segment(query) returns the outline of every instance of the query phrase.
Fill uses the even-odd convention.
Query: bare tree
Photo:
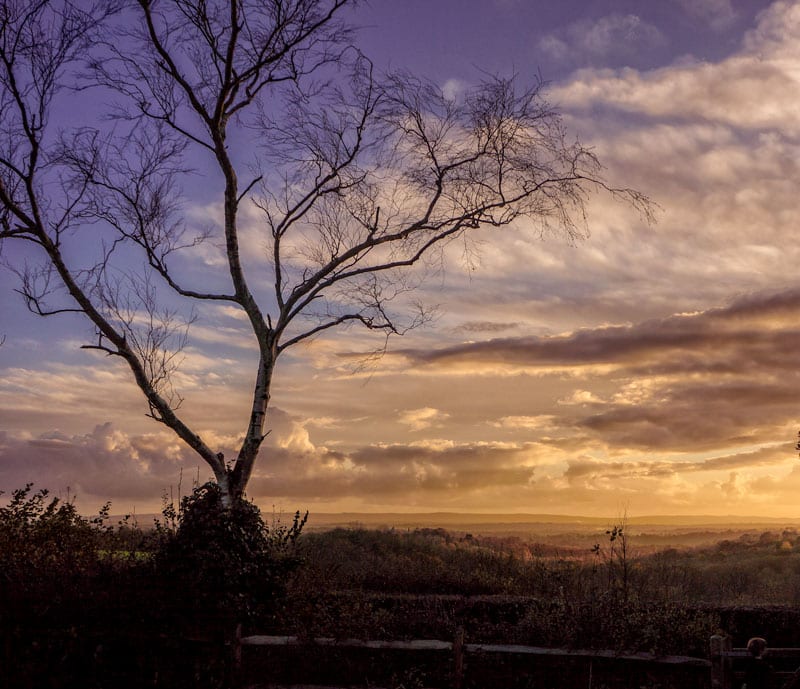
[[[124,360],[148,401],[150,416],[171,429],[206,461],[229,501],[242,497],[266,433],[265,420],[276,361],[287,348],[332,328],[353,323],[391,336],[426,321],[425,308],[407,310],[425,267],[440,259],[445,245],[483,228],[503,228],[523,216],[571,235],[582,233],[586,195],[601,188],[649,213],[649,201],[636,191],[608,187],[593,152],[567,137],[559,115],[543,100],[540,83],[519,91],[513,79],[492,78],[457,99],[447,99],[435,85],[409,74],[376,75],[371,63],[351,46],[351,31],[343,19],[353,0],[122,0],[118,3],[3,0],[0,14],[0,240],[32,243],[42,260],[25,264],[6,256],[29,308],[40,315],[79,311],[92,323],[96,338],[85,346]],[[259,350],[252,401],[237,458],[229,463],[182,420],[171,379],[196,308],[175,306],[179,301],[197,305],[212,302],[234,305],[245,313]],[[185,215],[189,198],[181,189],[196,180],[196,167],[219,189],[222,226],[197,230]],[[177,260],[211,240],[225,245],[225,275],[188,275]],[[111,101],[105,119],[69,127],[53,116],[77,90],[97,103]],[[258,209],[265,254],[255,257],[242,251],[243,215]],[[269,293],[254,288],[253,275],[270,277]]]

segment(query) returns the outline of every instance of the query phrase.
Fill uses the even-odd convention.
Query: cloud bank
[[[797,393],[800,383],[796,362],[800,342],[800,288],[745,296],[723,307],[625,325],[588,328],[556,336],[500,338],[437,349],[403,349],[390,356],[405,361],[427,381],[497,365],[534,374],[529,379],[560,378],[568,391],[547,414],[500,416],[482,422],[482,440],[457,439],[459,424],[470,424],[458,408],[419,407],[398,411],[397,423],[412,435],[404,442],[326,442],[324,438],[338,425],[337,418],[301,418],[274,407],[270,417],[271,432],[249,488],[253,497],[294,505],[349,505],[371,510],[397,504],[420,508],[486,509],[500,499],[510,509],[597,509],[612,494],[661,511],[683,511],[702,496],[724,506],[735,475],[738,499],[755,510],[768,493],[788,502],[797,480],[793,446]],[[6,490],[45,475],[50,485],[99,501],[110,494],[127,503],[153,505],[153,497],[176,485],[181,475],[194,477],[199,463],[186,447],[166,433],[127,433],[107,421],[85,434],[45,433],[25,438],[5,432],[0,438],[0,483]],[[237,446],[237,436],[216,436],[210,431],[200,434],[227,453]]]

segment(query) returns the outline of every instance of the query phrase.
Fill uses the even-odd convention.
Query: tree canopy
[[[429,313],[413,296],[427,268],[439,262],[449,241],[466,241],[479,227],[498,231],[523,217],[573,236],[583,233],[585,199],[597,189],[619,196],[649,215],[649,201],[635,190],[610,188],[593,151],[567,136],[560,114],[545,100],[541,81],[522,86],[516,78],[491,77],[455,98],[421,76],[400,72],[381,74],[355,46],[356,3],[350,0],[123,0],[92,3],[4,0],[0,6],[0,248],[5,264],[18,275],[19,291],[32,311],[43,316],[75,311],[85,316],[95,333],[84,346],[123,360],[147,400],[149,415],[175,432],[210,466],[226,500],[242,497],[267,432],[266,418],[275,363],[286,349],[333,328],[356,325],[390,336],[425,323]],[[228,305],[244,313],[258,348],[251,409],[243,411],[241,443],[237,456],[228,460],[183,420],[173,378],[197,312],[209,303]],[[221,218],[203,222],[190,212],[199,185]],[[223,247],[223,260],[212,266],[196,257],[214,245]],[[255,233],[260,251],[254,252],[244,240]],[[32,255],[10,247],[20,243],[34,246]]]

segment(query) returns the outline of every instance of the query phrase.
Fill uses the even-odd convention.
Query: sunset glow
[[[429,77],[454,98],[487,73],[548,80],[547,99],[563,114],[569,135],[594,148],[612,184],[636,188],[657,203],[655,224],[608,194],[588,198],[586,236],[572,240],[524,222],[496,231],[480,230],[469,245],[455,241],[413,296],[436,308],[432,322],[390,342],[381,357],[382,337],[356,328],[324,334],[287,352],[278,363],[265,445],[247,493],[265,509],[364,512],[513,512],[588,515],[741,515],[800,518],[800,469],[795,444],[800,421],[800,244],[797,240],[800,193],[800,0],[668,0],[656,3],[494,0],[376,1],[351,11],[359,45],[379,69],[402,69]],[[211,473],[176,436],[146,416],[147,405],[122,362],[81,348],[93,332],[76,314],[41,319],[27,312],[11,272],[0,271],[0,491],[31,483],[76,496],[87,511],[111,499],[114,512],[156,511],[163,492]],[[208,444],[232,456],[247,420],[257,348],[241,311],[209,303],[198,310],[174,387],[184,400],[181,410]],[[185,217],[199,224],[219,223],[218,187],[205,179]],[[182,271],[197,275],[218,265],[225,249],[210,243]],[[253,267],[263,249],[257,211],[248,214],[245,243]],[[7,242],[1,257],[11,263],[29,260],[33,253]]]

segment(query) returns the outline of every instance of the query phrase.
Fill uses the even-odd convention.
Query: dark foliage
[[[0,626],[3,680],[9,687],[163,687],[226,686],[232,684],[229,642],[239,625],[255,617],[267,621],[277,606],[287,577],[298,562],[294,547],[304,522],[298,513],[291,525],[266,526],[254,504],[241,501],[225,509],[214,486],[201,486],[183,501],[178,511],[170,504],[155,529],[144,531],[126,521],[110,526],[107,505],[95,519],[82,518],[72,502],[50,497],[46,490],[34,491],[30,485],[13,493],[8,505],[0,509]]]
[[[6,656],[3,668],[11,687],[45,686],[39,683],[49,677],[62,677],[67,683],[74,680],[85,657],[85,648],[80,647],[88,622],[87,613],[93,606],[96,593],[95,583],[110,564],[100,553],[106,507],[96,519],[86,519],[79,514],[72,502],[53,497],[45,490],[33,491],[32,483],[12,493],[9,503],[0,509],[0,628]]]
[[[221,492],[215,483],[209,483],[195,489],[192,494],[183,498],[177,520],[177,528],[173,530],[160,525],[157,531],[159,542],[152,564],[164,595],[163,610],[174,619],[174,624],[196,624],[205,629],[210,621],[218,628],[258,619],[264,622],[274,611],[274,604],[283,594],[288,574],[299,562],[294,546],[306,520],[296,513],[291,526],[275,525],[268,527],[254,503],[243,500],[236,501],[229,508],[223,505]]]
[[[705,656],[708,638],[719,622],[712,610],[695,608],[690,589],[678,588],[686,578],[680,562],[632,558],[621,526],[608,531],[605,542],[586,552],[583,560],[533,556],[519,541],[455,536],[442,530],[422,529],[408,532],[344,529],[306,535],[301,546],[306,564],[290,587],[289,606],[282,631],[312,636],[379,638],[452,638],[457,628],[465,628],[469,641],[577,648],[595,648]]]

